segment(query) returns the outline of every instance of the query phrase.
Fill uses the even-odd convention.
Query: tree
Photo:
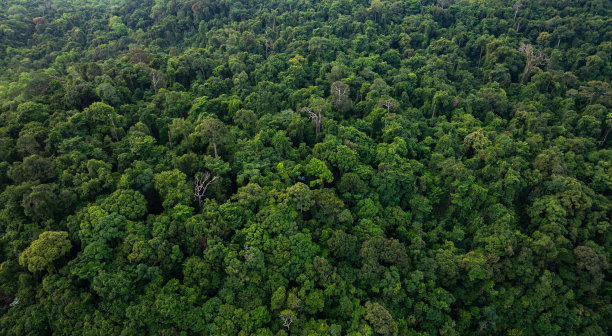
[[[365,304],[366,310],[365,319],[372,325],[375,332],[381,335],[397,335],[397,326],[394,321],[390,313],[384,307],[377,303],[368,302]]]
[[[114,247],[118,244],[120,240],[124,238],[126,234],[126,218],[118,213],[112,213],[101,217],[94,223],[92,230],[92,236],[94,241],[103,244]]]
[[[431,120],[433,121],[438,111],[438,108],[444,108],[449,106],[456,107],[458,101],[452,101],[450,95],[445,91],[438,91],[433,95],[431,106],[432,104],[432,109]]]
[[[577,246],[573,252],[576,259],[576,266],[581,276],[580,283],[581,287],[593,293],[596,293],[604,280],[604,273],[610,266],[605,255],[596,253],[593,249],[587,246]],[[588,274],[586,277],[584,273]]]
[[[16,143],[16,147],[17,151],[23,155],[23,157],[28,156],[34,154],[43,154],[43,146],[44,140],[47,136],[48,130],[41,123],[37,122],[32,122],[25,125],[19,133]]]
[[[333,256],[341,260],[346,260],[351,261],[355,260],[358,255],[358,243],[357,238],[353,235],[343,232],[345,231],[333,231],[328,240],[327,239],[327,243]]]
[[[99,131],[99,130],[108,132],[112,134],[116,141],[119,141],[117,131],[115,120],[120,117],[115,111],[113,107],[101,102],[95,102],[86,108],[83,113],[87,120],[93,130]]]
[[[181,141],[185,141],[189,139],[189,135],[193,130],[193,125],[189,121],[182,118],[173,118],[171,123],[168,128],[169,134],[176,139],[180,134],[181,138]]]
[[[307,312],[312,315],[316,314],[318,312],[322,311],[325,305],[325,302],[322,290],[314,290],[308,294],[304,300],[305,307]]]
[[[396,268],[401,274],[407,271],[408,265],[408,256],[405,248],[398,240],[392,239],[386,239],[382,237],[375,237],[367,240],[363,243],[359,255],[362,260],[362,266],[359,275],[360,279],[365,283],[373,283],[372,290],[378,291],[381,281],[387,271],[387,265],[391,265]]]
[[[314,201],[313,197],[312,192],[309,187],[302,183],[299,182],[294,185],[288,188],[287,187],[287,192],[293,201],[296,205],[297,209],[301,212],[307,211],[314,205]]]
[[[233,118],[234,123],[239,126],[250,134],[252,134],[255,132],[256,128],[257,117],[253,111],[244,109],[239,109],[235,114]]]
[[[153,59],[153,57],[150,52],[145,49],[142,48],[137,46],[131,46],[128,52],[128,58],[133,62],[138,63],[149,64]]]
[[[308,49],[312,55],[317,55],[317,60],[321,61],[327,53],[331,47],[331,42],[329,38],[318,36],[314,36],[308,40]]]
[[[147,210],[147,202],[142,194],[137,191],[129,189],[125,190],[119,189],[114,192],[103,202],[102,207],[105,210],[110,213],[115,212],[126,217],[127,219],[134,220],[140,218],[146,214]]]
[[[108,83],[101,83],[96,89],[96,93],[101,100],[108,105],[117,106],[121,101],[117,93],[115,88],[112,84]]]
[[[135,289],[134,286],[135,274],[122,271],[110,273],[105,271],[102,271],[92,279],[92,288],[95,292],[98,295],[108,302],[113,302],[120,305],[120,303],[128,301],[134,294]]]
[[[48,106],[42,104],[31,102],[27,102],[17,105],[17,122],[21,124],[25,124],[32,121],[44,122],[48,118],[50,110]]]
[[[316,179],[310,182],[310,186],[313,187],[319,185],[323,188],[325,182],[329,183],[333,181],[333,176],[330,170],[328,169],[326,164],[322,161],[316,158],[312,158],[306,166],[304,167],[307,174],[315,177]]]
[[[369,6],[368,11],[372,13],[374,18],[374,21],[377,22],[382,19],[381,18],[386,10],[386,4],[380,0],[372,0],[370,3],[370,8]]]
[[[39,155],[34,154],[25,158],[22,163],[18,162],[14,163],[7,175],[15,182],[34,181],[38,180],[44,184],[53,180],[58,176],[54,165],[52,161]]]
[[[22,205],[24,209],[24,214],[35,221],[42,221],[46,219],[52,219],[54,215],[60,212],[58,208],[62,205],[59,201],[53,185],[45,184],[40,184],[32,187],[31,192],[23,196]]]
[[[39,272],[46,269],[50,272],[55,269],[53,263],[68,252],[72,247],[71,243],[68,237],[68,233],[64,231],[45,231],[39,235],[37,239],[31,243],[29,247],[24,250],[19,257],[19,264],[22,266],[27,268],[31,273]]]
[[[163,205],[165,209],[170,209],[179,204],[189,205],[190,203],[192,194],[189,187],[186,182],[186,175],[175,168],[173,171],[165,171],[154,175],[155,188],[163,199]]]
[[[229,136],[227,126],[222,122],[218,119],[214,118],[206,118],[201,120],[195,130],[213,146],[214,152],[215,157],[218,157],[218,151],[217,146],[225,143],[229,140]]]
[[[272,310],[277,310],[281,309],[284,305],[285,303],[286,295],[285,288],[283,287],[279,287],[274,292],[271,297],[271,301],[270,306]]]
[[[65,102],[68,107],[80,110],[88,106],[95,101],[96,94],[92,88],[88,85],[80,82],[72,85],[66,86],[65,97],[64,95]]]

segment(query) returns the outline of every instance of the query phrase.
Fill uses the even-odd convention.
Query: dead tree
[[[112,116],[112,114],[109,114],[107,115],[111,122],[113,127],[113,132],[115,139],[118,143],[118,140],[119,142],[117,132],[114,120]]]
[[[311,109],[307,107],[303,107],[301,110],[302,113],[308,113],[309,117],[309,119],[314,121],[315,123],[315,134],[317,137],[319,133],[321,128],[322,120],[321,110],[312,111]]]
[[[264,42],[265,44],[266,55],[266,59],[273,55],[274,53],[274,41],[272,41],[272,39],[268,37],[266,37]]]
[[[530,71],[540,65],[546,64],[550,58],[546,54],[538,51],[534,49],[532,45],[521,43],[518,50],[525,55],[526,59],[526,64],[525,69],[523,75],[523,84],[527,79],[528,75]]]
[[[211,178],[210,172],[206,172],[204,176],[200,178],[196,175],[194,178],[194,198],[198,198],[199,205],[201,208],[201,200],[210,184],[211,184],[221,176],[217,175]]]
[[[350,92],[350,88],[347,84],[340,81],[336,81],[331,84],[330,90],[331,102],[334,106],[338,110],[343,113],[347,111],[351,108],[351,101],[349,97]]]
[[[39,33],[44,32],[45,28],[49,25],[48,21],[46,20],[42,17],[35,17],[33,20],[35,27],[36,32]]]
[[[387,113],[389,113],[391,108],[395,109],[397,106],[393,100],[389,99],[384,99],[386,100],[382,100],[379,104],[379,106],[384,107],[387,109]]]
[[[337,81],[331,85],[331,89],[334,94],[336,95],[336,99],[334,101],[336,105],[340,105],[342,103],[342,99],[349,93],[349,86],[343,82]]]
[[[280,316],[283,321],[283,326],[287,327],[288,331],[290,327],[290,325],[293,321],[293,318],[291,314],[284,314]]]
[[[520,8],[522,4],[521,5],[521,0],[518,0],[515,4],[514,6],[515,12],[513,21],[516,21],[517,16],[519,12]]]
[[[156,95],[158,94],[159,86],[160,83],[162,79],[162,76],[160,72],[154,69],[150,69],[151,78],[152,86],[153,84],[154,94]]]

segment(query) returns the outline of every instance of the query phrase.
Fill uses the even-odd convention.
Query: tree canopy
[[[223,0],[5,0],[0,5],[0,335],[483,335],[612,335],[612,28],[612,2],[599,0],[320,0]]]

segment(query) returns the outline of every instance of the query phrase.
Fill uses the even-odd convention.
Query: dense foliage
[[[612,196],[612,62],[611,2],[603,0],[336,0],[6,0],[0,4],[0,335],[608,335],[612,333]]]

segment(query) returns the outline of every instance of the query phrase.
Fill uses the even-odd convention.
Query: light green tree
[[[305,170],[308,175],[314,176],[317,178],[309,183],[311,187],[319,185],[323,187],[325,182],[329,183],[333,181],[333,175],[324,162],[316,158],[312,158],[309,162],[305,167]]]
[[[45,231],[39,235],[38,239],[32,242],[29,247],[22,252],[19,258],[19,264],[24,267],[25,267],[31,272],[38,272],[46,269],[50,272],[54,270],[53,262],[55,261],[68,252],[72,246],[68,237],[68,233],[64,231]]]

